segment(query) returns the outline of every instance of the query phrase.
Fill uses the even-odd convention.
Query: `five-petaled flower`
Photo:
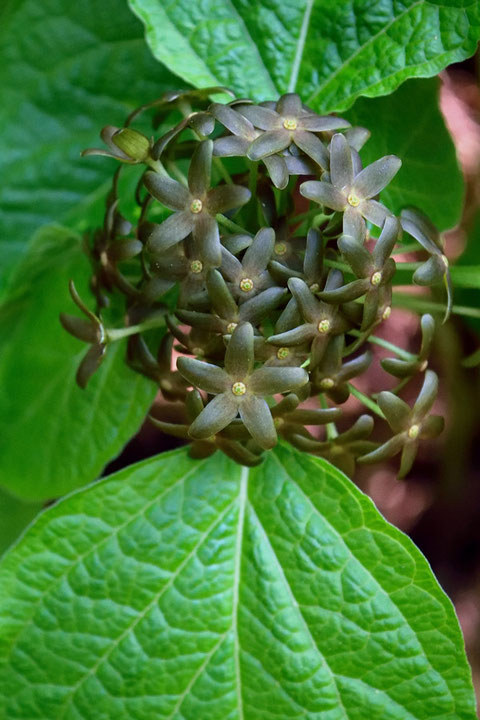
[[[308,382],[308,374],[304,369],[296,367],[264,367],[254,370],[254,354],[253,329],[250,323],[241,323],[234,329],[226,350],[224,369],[217,366],[188,357],[180,357],[177,362],[177,367],[181,374],[194,386],[216,396],[205,407],[192,424],[190,428],[190,436],[195,439],[206,439],[222,430],[234,420],[238,414],[255,441],[266,450],[276,445],[277,437],[270,409],[264,397],[294,391]]]
[[[188,175],[188,189],[175,180],[155,172],[147,172],[144,182],[151,195],[168,208],[176,211],[161,224],[152,226],[148,238],[148,249],[153,254],[158,254],[183,240],[191,233],[201,252],[201,260],[213,266],[221,265],[221,248],[219,231],[216,215],[243,206],[250,198],[251,194],[247,188],[237,185],[219,185],[210,189],[210,183],[213,143],[211,140],[205,140],[198,145],[192,157]]]

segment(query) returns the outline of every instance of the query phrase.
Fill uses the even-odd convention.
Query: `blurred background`
[[[446,430],[437,441],[422,443],[412,471],[404,482],[396,479],[397,458],[387,465],[358,468],[354,481],[369,495],[386,518],[409,535],[427,557],[438,580],[455,605],[464,634],[467,653],[472,666],[478,701],[480,701],[480,373],[478,367],[466,368],[461,362],[480,347],[480,320],[453,315],[448,323],[438,327],[430,366],[440,375],[440,396],[435,409],[446,417]],[[480,54],[462,63],[450,66],[441,76],[441,109],[454,142],[466,185],[466,200],[460,225],[445,235],[447,255],[452,262],[480,265]],[[139,434],[129,443],[121,455],[104,470],[107,474],[135,461],[177,446],[180,442],[162,434],[146,422]],[[396,309],[379,334],[403,347],[417,351],[420,342],[417,317],[406,311]],[[392,378],[382,371],[377,362],[362,380],[359,388],[368,393],[393,385]],[[479,291],[455,289],[454,300],[456,304],[480,308]],[[361,409],[357,400],[352,396],[345,407],[345,425],[349,425]],[[421,382],[412,382],[403,397],[408,401],[414,398]],[[387,355],[381,348],[377,348],[379,357]]]

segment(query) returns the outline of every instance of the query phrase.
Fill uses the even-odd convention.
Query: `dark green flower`
[[[318,366],[314,369],[312,379],[315,392],[325,393],[330,399],[339,404],[345,403],[350,394],[348,384],[349,380],[365,372],[371,364],[372,358],[371,352],[367,351],[361,355],[347,362],[343,362],[343,354],[345,346],[345,335],[338,335],[330,339],[323,357]]]
[[[256,466],[262,462],[261,449],[256,447],[252,448],[253,443],[248,443],[249,434],[243,424],[241,428],[235,428],[233,432],[229,433],[229,427],[206,440],[194,440],[189,453],[193,458],[203,458],[211,456],[218,448],[236,462],[248,466]],[[204,409],[204,404],[200,393],[195,389],[187,393],[185,407],[188,422],[184,424],[165,422],[150,415],[149,419],[154,425],[165,433],[181,439],[191,440],[189,429],[191,425]],[[239,438],[247,442],[239,442]]]
[[[224,335],[231,334],[239,323],[247,321],[256,326],[278,306],[287,291],[282,288],[271,287],[252,297],[240,305],[236,302],[222,276],[217,270],[210,270],[207,279],[207,290],[215,313],[203,313],[195,311],[177,310],[177,316],[181,321],[193,327],[206,331]]]
[[[279,282],[287,284],[290,277],[298,277],[302,278],[313,292],[317,292],[323,284],[323,243],[321,231],[312,228],[308,231],[306,242],[302,238],[304,246],[303,273],[299,270],[294,269],[294,264],[290,261],[288,265],[274,260],[271,261],[268,268],[272,276]],[[285,243],[286,252],[289,246]],[[275,254],[278,256],[278,247]]]
[[[338,246],[347,261],[358,279],[333,290],[319,292],[318,296],[324,301],[337,304],[350,302],[364,295],[365,299],[362,325],[360,329],[364,330],[371,327],[377,319],[379,306],[381,298],[380,291],[384,287],[389,286],[396,269],[395,261],[390,257],[397,240],[400,230],[400,223],[395,217],[387,216],[384,222],[382,231],[371,254],[364,246],[362,235],[350,236],[345,234],[338,240]]]
[[[75,287],[74,282],[70,279],[69,286],[70,294],[74,302],[84,315],[86,319],[64,313],[60,313],[60,320],[65,330],[78,339],[79,339],[92,345],[85,355],[76,373],[76,382],[81,388],[85,388],[90,378],[99,367],[103,360],[106,352],[107,342],[107,332],[102,322],[85,304],[80,297]]]
[[[339,307],[317,300],[304,281],[298,278],[290,278],[288,285],[297,303],[304,321],[302,325],[282,333],[271,336],[267,341],[278,346],[293,347],[311,340],[311,357],[310,368],[315,368],[321,360],[327,346],[329,339],[333,336],[344,333],[348,328],[348,323],[340,312]],[[338,270],[331,270],[325,286],[326,290],[332,290],[341,285],[342,275]]]
[[[236,185],[220,185],[210,189],[210,180],[213,144],[211,140],[206,140],[198,144],[192,157],[188,177],[188,189],[178,182],[154,172],[148,172],[145,176],[145,184],[151,195],[168,208],[177,211],[151,230],[148,240],[148,250],[154,255],[161,253],[184,239],[191,233],[201,252],[201,261],[215,267],[221,264],[221,249],[219,232],[216,215],[243,206],[250,198],[250,192],[247,188]]]
[[[361,456],[377,447],[378,443],[367,440],[373,429],[375,423],[369,415],[361,415],[350,429],[329,440],[319,441],[314,438],[299,434],[291,436],[290,440],[294,446],[301,450],[317,455],[329,461],[350,477],[354,476],[356,462]]]
[[[227,105],[213,103],[210,107],[210,112],[222,125],[233,134],[219,138],[214,141],[213,155],[220,157],[231,157],[246,156],[248,149],[254,140],[261,134],[248,119]],[[285,159],[277,154],[262,159],[275,186],[280,189],[284,189],[288,185],[289,174]]]
[[[284,368],[264,367],[254,370],[253,365],[254,359],[253,328],[249,323],[241,323],[235,329],[228,344],[225,356],[225,369],[192,358],[180,357],[176,365],[181,373],[192,385],[216,396],[206,406],[190,427],[190,435],[195,439],[206,439],[224,429],[239,414],[243,422],[255,441],[266,450],[276,444],[277,436],[269,407],[264,397],[272,395],[293,391],[308,382],[308,374],[302,368]]]
[[[263,290],[274,285],[273,281],[267,269],[273,250],[275,242],[275,234],[272,228],[261,228],[256,234],[251,244],[247,249],[241,261],[223,247],[222,252],[221,272],[230,283],[231,293],[241,304],[253,297]]]
[[[253,105],[242,105],[237,109],[256,127],[265,131],[252,142],[248,151],[248,156],[253,160],[258,160],[282,152],[294,144],[300,150],[315,161],[323,170],[328,168],[328,154],[324,145],[315,133],[334,130],[349,127],[348,121],[331,116],[319,116],[312,112],[306,112],[303,108],[300,97],[292,92],[282,96],[277,102],[275,110],[265,107]]]
[[[305,197],[333,210],[344,212],[344,232],[347,232],[351,223],[362,217],[376,225],[382,227],[387,216],[391,215],[390,211],[383,205],[374,199],[388,184],[393,178],[401,167],[401,160],[394,155],[384,156],[356,174],[352,156],[352,152],[344,135],[336,134],[332,139],[330,151],[330,171],[329,176],[330,182],[320,181],[306,181],[300,187],[300,193]]]
[[[420,350],[417,356],[409,360],[400,358],[386,358],[381,360],[381,365],[384,370],[394,376],[401,379],[409,377],[418,372],[424,372],[428,366],[428,360],[435,330],[435,321],[431,315],[426,314],[421,317],[421,329],[422,337]]]
[[[427,216],[417,209],[410,208],[402,210],[400,219],[403,229],[417,241],[430,254],[430,258],[417,269],[412,277],[415,284],[422,286],[431,286],[444,281],[447,293],[447,307],[444,322],[448,319],[451,312],[452,302],[452,285],[448,259],[444,253],[440,233]]]
[[[401,462],[398,477],[402,478],[410,471],[417,452],[420,439],[437,437],[442,431],[444,426],[444,420],[441,416],[429,415],[436,398],[438,387],[438,377],[432,370],[426,370],[424,382],[413,408],[391,392],[385,391],[378,394],[378,403],[390,427],[395,434],[392,438],[373,451],[359,458],[359,462],[365,464],[383,461],[393,457],[401,451]]]

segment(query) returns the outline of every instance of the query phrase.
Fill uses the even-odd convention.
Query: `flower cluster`
[[[426,367],[434,330],[434,319],[427,314],[421,319],[422,341],[418,357],[404,351],[382,361],[383,369],[401,382],[392,392],[379,392],[377,401],[364,396],[366,406],[385,418],[394,436],[382,444],[372,441],[373,418],[366,414],[340,433],[336,427],[350,394],[363,395],[351,381],[369,369],[373,356],[369,345],[379,339],[373,333],[390,315],[397,254],[401,252],[404,232],[424,255],[412,280],[422,285],[443,282],[450,288],[448,265],[438,232],[421,212],[408,207],[398,219],[378,198],[402,166],[400,159],[390,154],[363,168],[360,152],[371,133],[339,117],[318,115],[293,94],[258,104],[242,99],[211,103],[210,96],[228,93],[224,88],[170,93],[131,114],[123,128],[106,127],[101,134],[109,150],[88,150],[84,153],[106,155],[120,162],[108,200],[104,226],[87,240],[93,270],[91,288],[97,302],[96,313],[89,309],[71,284],[72,298],[85,317],[61,314],[62,325],[71,333],[90,345],[76,378],[83,387],[98,368],[111,343],[127,336],[127,361],[132,368],[155,381],[165,401],[183,404],[184,420],[177,425],[159,417],[165,402],[158,403],[151,420],[160,430],[191,441],[191,455],[203,458],[219,449],[241,464],[260,464],[263,452],[275,446],[279,435],[299,449],[323,456],[351,474],[356,463],[370,463],[402,453],[400,475],[409,472],[420,438],[439,435],[443,420],[429,414],[437,392],[437,375]],[[424,373],[424,384],[412,409],[397,394],[414,375]],[[123,302],[124,327],[107,328],[104,317],[108,304]],[[132,122],[153,111],[153,127],[164,129],[156,139],[130,127]],[[139,173],[134,198],[122,196],[120,173]]]

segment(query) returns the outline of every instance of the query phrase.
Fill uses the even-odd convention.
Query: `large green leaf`
[[[476,716],[472,686],[459,627],[451,604],[438,585],[423,557],[408,538],[388,524],[358,489],[329,463],[281,448],[250,474],[219,454],[206,461],[192,461],[183,449],[140,463],[71,496],[43,514],[3,562],[0,573],[0,712],[1,720],[86,720],[168,718],[179,720],[265,720],[293,718],[315,720],[473,720]]]
[[[477,2],[448,1],[433,3],[423,0],[378,0],[372,3],[358,0],[302,0],[287,3],[282,0],[205,0],[199,4],[188,0],[166,3],[161,0],[129,0],[132,9],[145,23],[148,41],[155,56],[171,70],[193,85],[227,84],[240,95],[246,94],[256,99],[269,99],[281,92],[298,90],[308,104],[322,111],[342,110],[349,107],[358,95],[373,97],[391,92],[408,77],[431,77],[447,65],[473,55],[480,33],[480,10]]]
[[[406,83],[389,96],[375,99],[359,99],[347,114],[351,122],[369,128],[373,134],[361,153],[365,162],[369,163],[384,155],[392,153],[402,158],[402,167],[394,179],[382,194],[382,198],[391,210],[398,213],[403,207],[411,205],[423,209],[442,230],[453,227],[459,220],[463,206],[464,185],[452,139],[445,126],[438,104],[438,80],[413,80]]]
[[[2,91],[0,110],[0,170],[2,177],[0,192],[0,290],[9,271],[24,250],[25,243],[42,224],[60,221],[82,229],[99,223],[103,210],[103,200],[116,162],[100,158],[80,158],[80,151],[85,147],[102,145],[98,137],[101,126],[108,124],[121,124],[131,109],[158,96],[165,90],[183,84],[153,59],[143,39],[143,28],[122,0],[77,0],[71,3],[60,0],[23,0],[3,3],[0,8],[0,80]]]
[[[42,503],[25,503],[0,488],[0,557],[17,538],[23,530],[33,519],[40,511],[42,507]]]
[[[41,499],[55,497],[96,478],[106,463],[117,454],[139,427],[155,394],[155,384],[132,371],[124,363],[125,348],[123,343],[116,343],[108,349],[105,362],[84,391],[75,385],[75,371],[87,346],[65,333],[58,319],[60,310],[77,312],[68,292],[68,279],[73,278],[84,297],[88,298],[87,284],[89,265],[81,250],[79,237],[63,228],[47,228],[39,233],[15,275],[9,300],[0,308],[0,336],[7,340],[0,349],[0,484],[22,497]]]

